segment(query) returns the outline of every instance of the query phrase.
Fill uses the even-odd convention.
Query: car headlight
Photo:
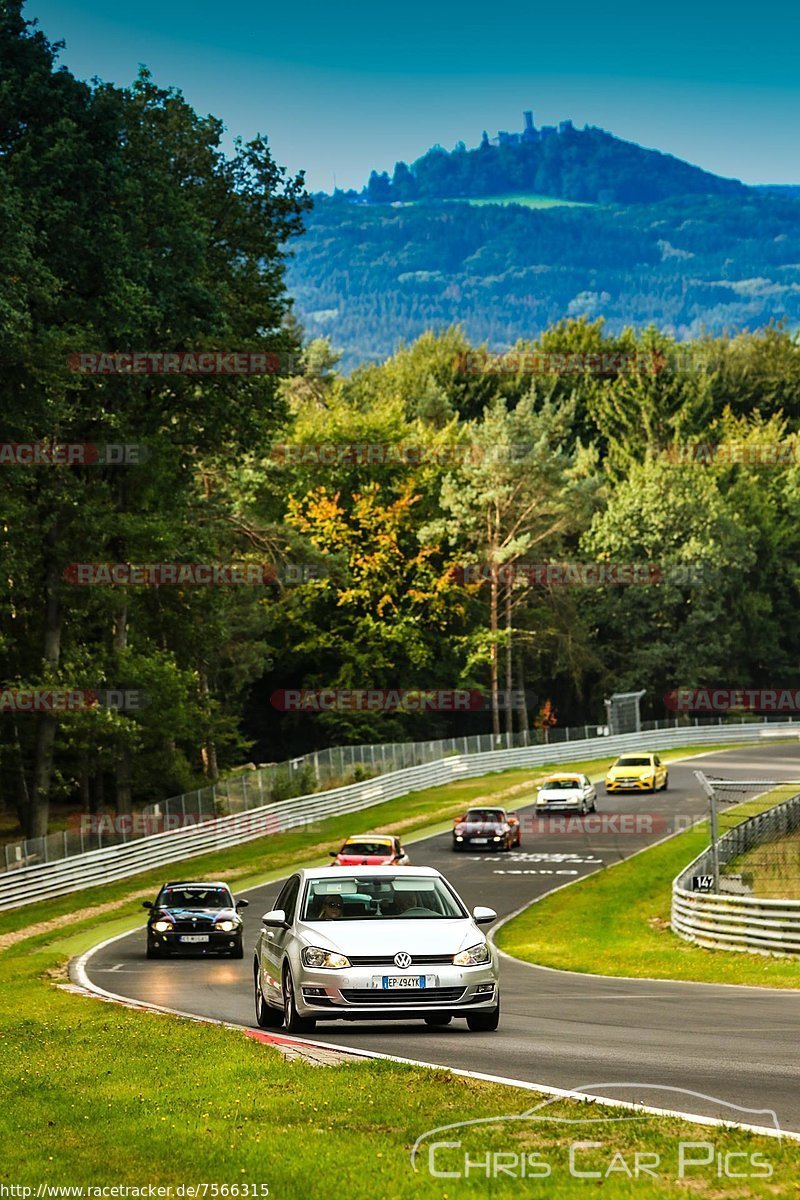
[[[491,957],[488,946],[486,942],[482,942],[471,947],[455,955],[453,961],[454,965],[463,966],[479,965],[487,963],[491,961]]]
[[[233,920],[229,919],[225,919],[216,923],[216,929],[226,932],[231,932],[237,928],[237,923]]]
[[[161,919],[155,922],[153,926],[154,930],[160,933],[164,933],[173,929],[173,925],[170,921]]]
[[[317,968],[343,969],[351,966],[349,959],[343,955],[316,947],[308,947],[303,949],[301,956],[303,964],[308,967]]]

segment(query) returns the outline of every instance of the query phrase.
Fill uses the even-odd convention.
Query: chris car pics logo
[[[483,1117],[439,1126],[424,1132],[415,1140],[410,1157],[412,1170],[440,1180],[538,1180],[577,1179],[596,1186],[615,1180],[646,1180],[685,1181],[684,1187],[731,1186],[728,1180],[771,1179],[775,1170],[764,1150],[742,1149],[736,1138],[736,1124],[781,1140],[780,1128],[775,1110],[745,1108],[703,1093],[667,1085],[620,1082],[590,1083],[546,1100],[519,1114]],[[686,1135],[670,1139],[653,1134],[649,1116],[656,1113],[692,1116],[694,1109],[711,1108],[719,1115],[711,1122],[704,1118],[703,1137],[688,1129]],[[613,1092],[669,1094],[670,1107],[653,1107],[614,1099]],[[587,1102],[591,1116],[565,1117],[552,1112],[552,1106],[569,1100]],[[642,1137],[632,1138],[629,1128],[620,1137],[620,1126],[639,1122]],[[527,1126],[537,1148],[525,1148],[522,1144]],[[599,1093],[614,1106],[605,1108],[597,1102]]]

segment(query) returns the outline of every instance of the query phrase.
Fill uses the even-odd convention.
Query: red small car
[[[410,861],[402,846],[399,838],[393,835],[371,834],[349,836],[339,851],[333,850],[329,852],[336,866],[401,866],[410,865]]]

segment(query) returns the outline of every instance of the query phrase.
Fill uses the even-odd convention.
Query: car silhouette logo
[[[394,956],[394,964],[401,969],[406,969],[412,965],[412,957],[406,952],[400,952]]]

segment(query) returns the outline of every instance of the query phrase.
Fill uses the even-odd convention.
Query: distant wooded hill
[[[679,339],[751,329],[785,318],[791,328],[800,325],[800,188],[777,186],[751,187],[709,173],[673,157],[623,141],[599,129],[566,128],[500,135],[500,143],[447,152],[436,146],[410,167],[398,162],[392,178],[374,173],[364,191],[318,196],[287,273],[298,316],[310,336],[329,335],[346,368],[388,357],[401,341],[411,342],[427,329],[461,324],[471,341],[497,350],[537,334],[567,316],[604,317],[609,332],[654,324]]]
[[[437,145],[411,165],[398,161],[391,176],[373,171],[364,194],[370,203],[406,202],[424,199],[465,198],[529,192],[585,203],[649,203],[679,194],[736,195],[747,191],[738,180],[724,179],[670,155],[617,138],[609,132],[595,127],[576,128],[564,121],[560,127],[528,128],[521,134],[501,134],[496,145],[486,138],[477,148],[467,149],[462,142],[451,152]]]

